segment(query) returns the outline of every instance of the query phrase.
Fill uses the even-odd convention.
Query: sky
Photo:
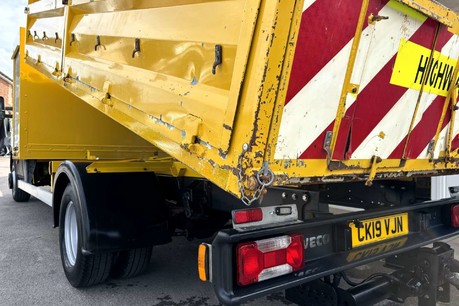
[[[24,9],[27,5],[27,0],[0,0],[0,19],[2,26],[0,32],[0,71],[10,77],[13,77],[13,63],[11,59],[12,54],[16,47],[19,39],[19,26],[25,26],[26,20],[26,16],[24,13]]]

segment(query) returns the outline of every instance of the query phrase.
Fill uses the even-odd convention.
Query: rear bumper
[[[227,230],[219,232],[212,244],[212,281],[217,295],[221,303],[228,305],[234,305],[275,292],[303,284],[321,277],[344,271],[379,259],[421,247],[439,240],[445,239],[459,234],[459,229],[450,227],[450,206],[459,203],[459,197],[445,200],[418,203],[408,206],[386,209],[374,210],[370,212],[360,212],[309,220],[302,223],[267,229],[244,232],[238,232],[234,230]],[[236,270],[235,247],[241,242],[258,240],[263,238],[296,233],[304,234],[305,239],[305,261],[304,270],[244,287],[239,287],[236,283]],[[356,220],[369,219],[408,212],[409,224],[409,233],[403,236],[352,249],[350,223]]]

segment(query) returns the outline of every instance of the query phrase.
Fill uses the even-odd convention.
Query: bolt
[[[243,145],[243,150],[246,151],[247,151],[249,146],[247,145],[249,144],[245,143]]]
[[[302,196],[302,198],[303,202],[307,202],[305,203],[309,202],[310,198],[310,195],[308,193],[304,193]]]
[[[298,198],[297,194],[295,193],[293,193],[292,196],[292,200],[296,201]]]
[[[287,199],[287,193],[285,192],[283,192],[282,195],[281,195],[284,200]]]

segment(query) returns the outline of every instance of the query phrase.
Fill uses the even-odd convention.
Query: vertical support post
[[[357,25],[355,34],[353,42],[343,85],[335,121],[332,137],[330,148],[330,155],[327,160],[331,160],[333,153],[342,119],[344,117],[346,110],[346,102],[348,94],[354,90],[355,90],[355,87],[351,86],[351,80],[360,43],[364,25],[369,5],[369,0],[363,0],[359,18]]]

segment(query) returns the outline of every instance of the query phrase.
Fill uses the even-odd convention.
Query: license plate
[[[400,214],[392,215],[378,218],[362,220],[358,222],[353,222],[349,224],[352,235],[352,247],[357,247],[401,236],[408,234],[408,213],[402,213]]]

